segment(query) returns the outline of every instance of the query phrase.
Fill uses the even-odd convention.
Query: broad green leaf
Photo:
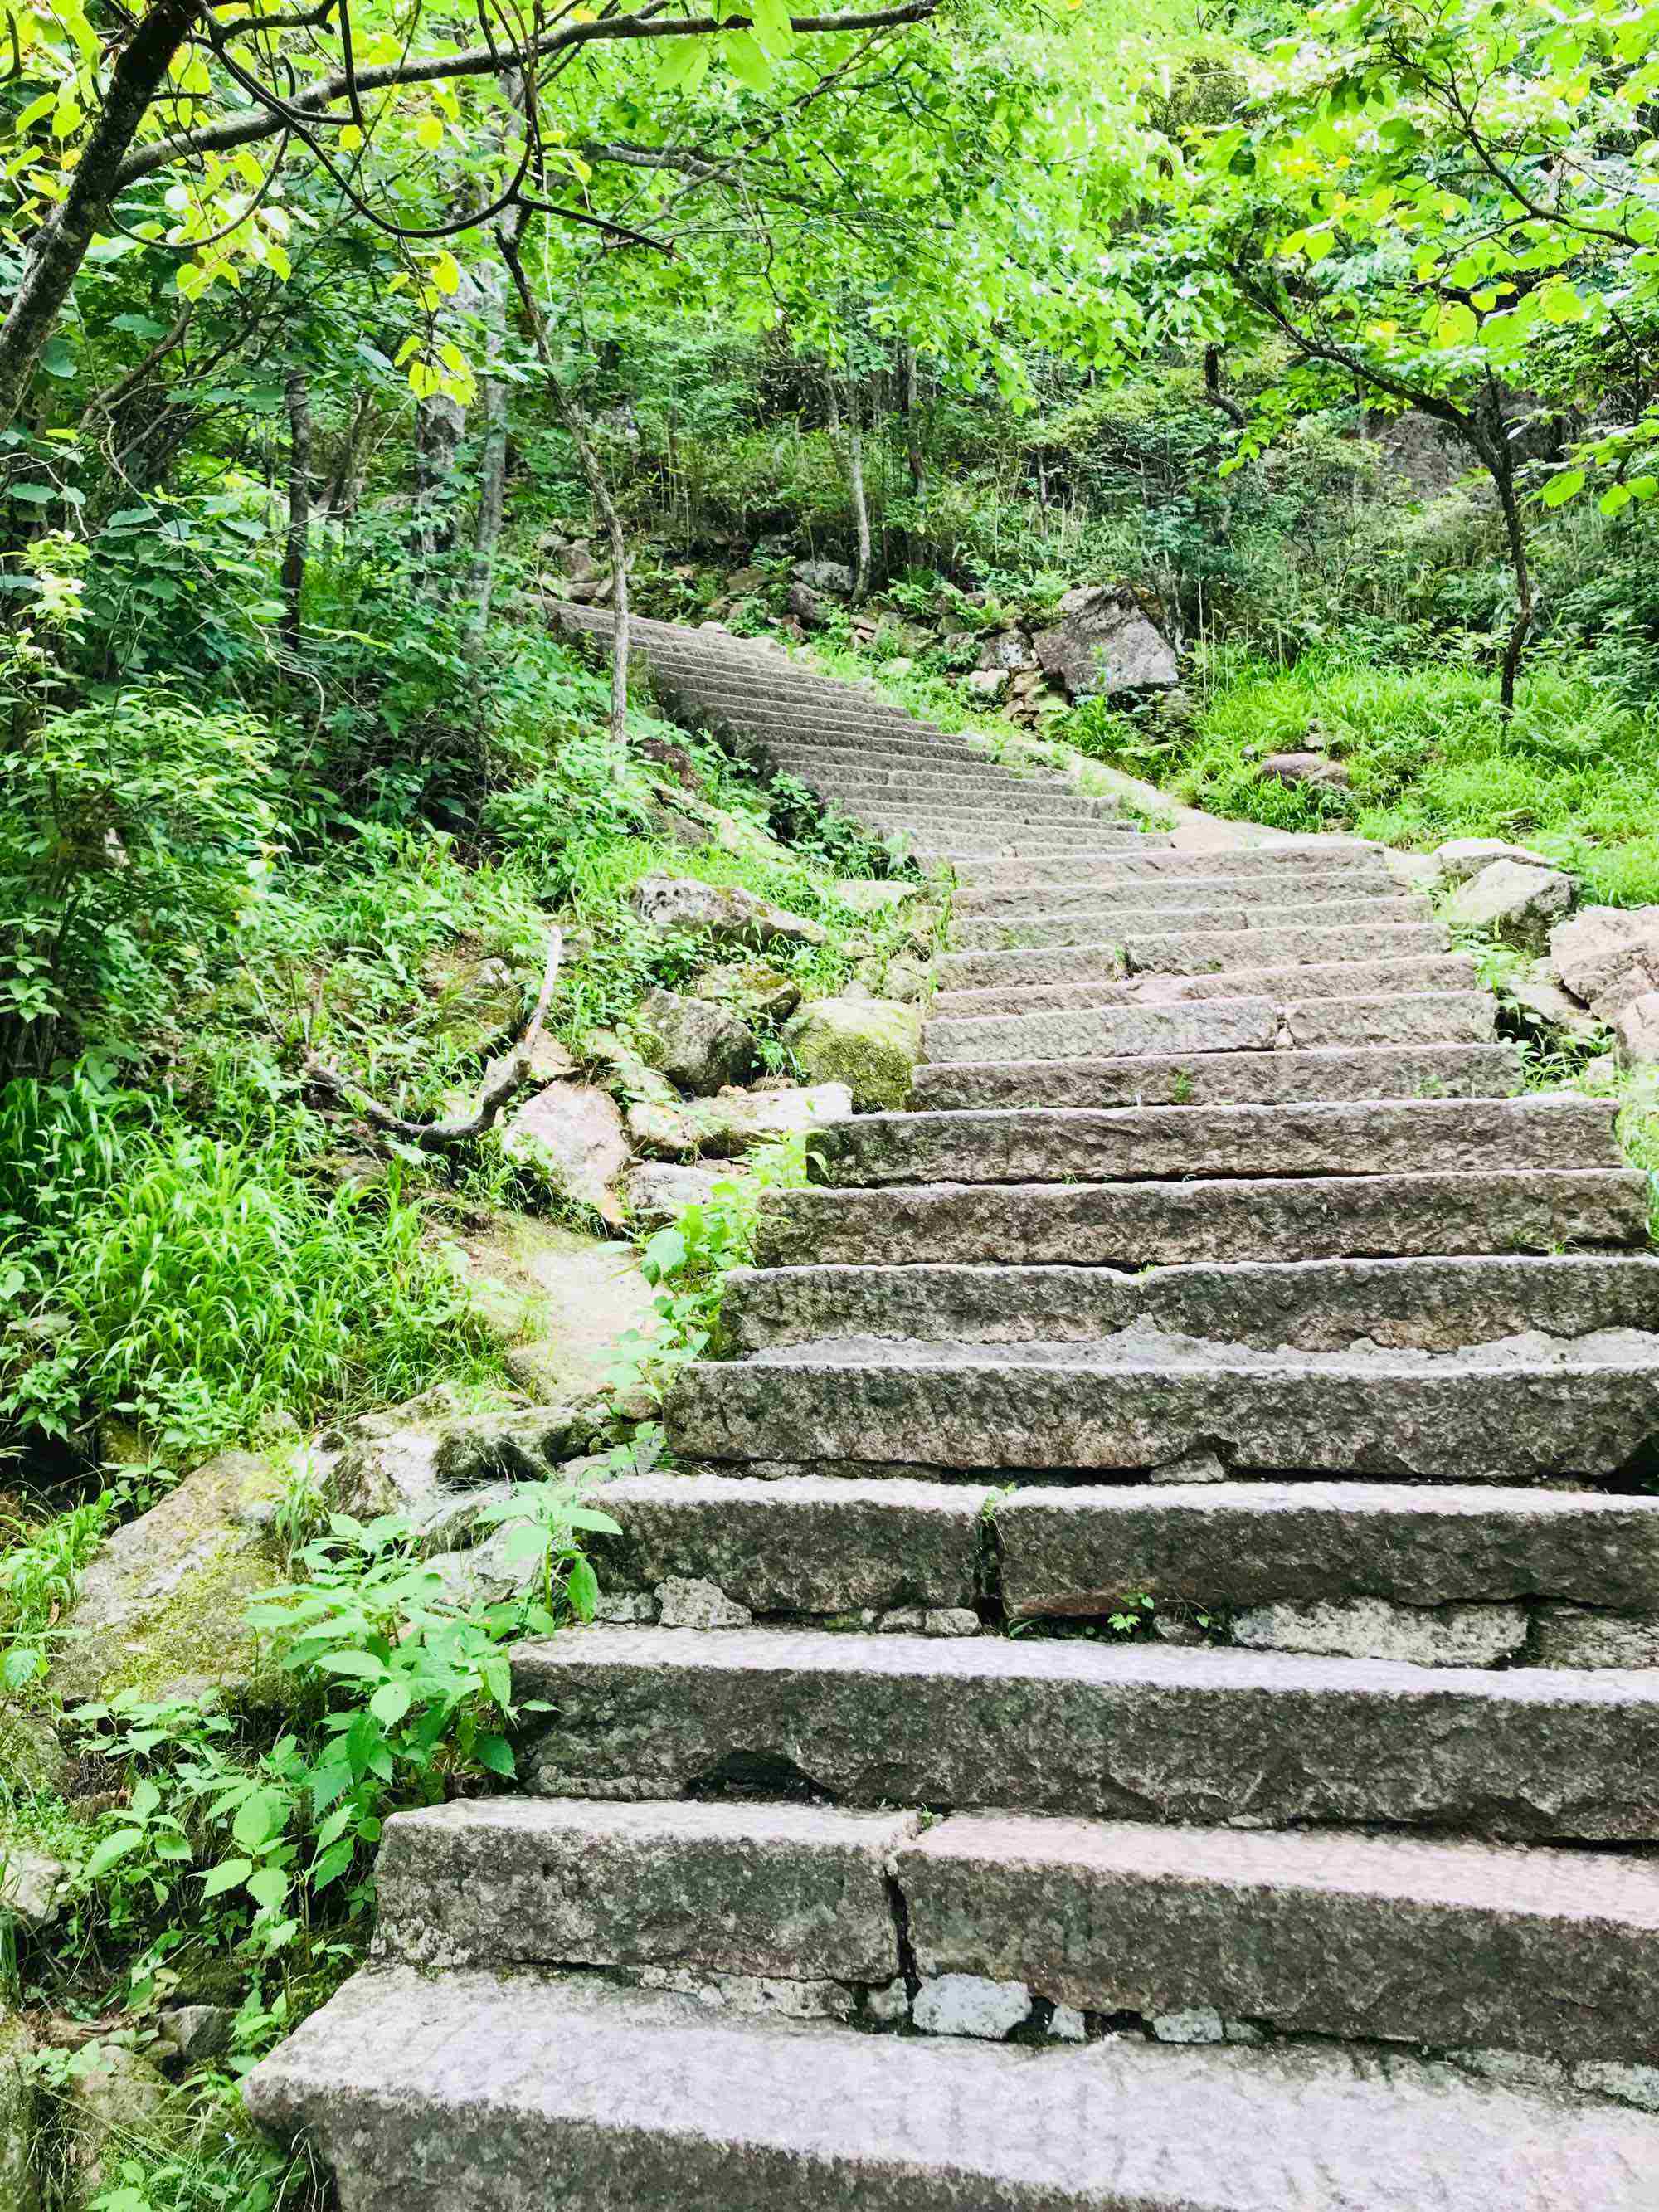
[[[1574,468],[1553,477],[1545,486],[1541,494],[1542,503],[1550,508],[1559,507],[1574,498],[1583,488],[1586,479],[1586,471],[1582,468]]]
[[[741,30],[724,36],[720,41],[722,55],[733,75],[750,90],[759,94],[769,90],[775,76],[774,64],[751,33]]]
[[[214,1898],[245,1882],[253,1871],[253,1862],[246,1856],[226,1860],[210,1870],[204,1881],[202,1894],[204,1899]]]

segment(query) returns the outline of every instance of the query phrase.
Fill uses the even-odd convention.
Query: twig
[[[550,933],[548,954],[539,993],[532,1012],[515,1049],[501,1060],[483,1086],[477,1106],[468,1115],[429,1122],[415,1122],[395,1114],[309,1048],[305,1054],[302,1069],[308,1082],[341,1101],[372,1127],[430,1153],[445,1152],[476,1140],[492,1127],[507,1104],[529,1079],[531,1060],[545,1020],[562,957],[562,933],[555,927]]]

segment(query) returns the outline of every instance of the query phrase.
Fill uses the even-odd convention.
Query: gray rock
[[[1549,939],[1551,958],[1565,986],[1602,1020],[1610,1022],[1629,1005],[1659,988],[1659,907],[1629,909],[1589,906],[1553,929]]]
[[[1526,1640],[1527,1621],[1523,1610],[1516,1605],[1451,1605],[1436,1608],[1404,1606],[1378,1597],[1335,1600],[1286,1600],[1236,1613],[1231,1624],[1232,1641],[1244,1647],[1395,1661],[1424,1666],[1490,1667],[1517,1653]]]
[[[1461,884],[1500,860],[1536,870],[1554,871],[1558,864],[1536,852],[1496,839],[1468,838],[1443,842],[1429,857],[1432,864],[1432,878],[1443,888]]]
[[[811,1000],[793,1018],[784,1033],[805,1073],[813,1084],[840,1083],[849,1088],[855,1107],[863,1112],[900,1107],[908,1097],[921,1048],[921,1021],[914,1008],[879,1000],[857,1000],[845,996]]]
[[[1060,683],[1072,697],[1114,696],[1149,690],[1173,688],[1178,681],[1178,665],[1170,644],[1127,587],[1085,587],[1068,592],[1060,602],[1060,623],[1035,637],[1036,657],[1045,673]]]
[[[717,1636],[650,1629],[592,1629],[513,1649],[514,1700],[546,1699],[520,1759],[526,1784],[536,1793],[676,1796],[732,1771],[794,1771],[843,1803],[1021,1803],[1034,1810],[1147,1822],[1200,1820],[1245,1803],[1257,1822],[1455,1826],[1485,1834],[1616,1841],[1659,1838],[1659,1685],[1644,1674],[1600,1679],[1546,1669],[1467,1670],[1454,1681],[1434,1668],[1229,1650],[1169,1650],[1138,1642],[1107,1648],[1073,1639],[939,1639],[774,1629],[738,1630]]]
[[[750,1626],[753,1616],[748,1608],[732,1600],[716,1585],[706,1580],[677,1577],[665,1579],[656,1591],[659,1625],[665,1628],[702,1630],[738,1628]]]
[[[1062,2004],[1055,2006],[1048,2026],[1048,2033],[1054,2040],[1080,2045],[1087,2040],[1086,2021],[1082,2011],[1072,2006]]]
[[[821,628],[831,619],[833,609],[827,597],[800,580],[791,581],[787,592],[787,606],[789,613],[807,628]]]
[[[1184,2212],[1345,2204],[1355,2212],[1441,2212],[1486,2204],[1510,2212],[1650,2212],[1659,2130],[1645,2113],[1528,2096],[1400,2057],[1308,2050],[1176,2049],[1125,2037],[1045,2054],[973,2042],[957,2046],[709,2010],[693,1997],[629,1990],[576,1977],[465,1972],[434,1981],[407,1968],[357,1976],[256,2070],[245,2091],[253,2116],[286,2137],[306,2134],[337,2175],[348,2212],[394,2212],[422,2200],[483,2212],[523,2212],[527,2177],[556,2174],[566,2195],[604,2211],[694,2203],[754,2212],[811,2201],[828,2212],[909,2212],[919,2204],[1042,2207],[1044,2212]]]
[[[1539,952],[1545,948],[1553,925],[1570,909],[1576,892],[1572,878],[1565,873],[1529,866],[1505,858],[1496,860],[1462,883],[1444,908],[1444,919],[1453,926],[1489,934],[1521,950]]]
[[[894,2026],[908,2019],[909,1996],[908,1986],[902,1976],[897,1976],[888,1984],[868,1990],[866,1994],[866,2014],[870,2019],[884,2026]]]
[[[878,1632],[884,1634],[921,1634],[924,1628],[924,1613],[922,1608],[916,1607],[896,1607],[882,1614],[876,1625]]]
[[[53,1653],[50,1684],[70,1704],[136,1688],[149,1699],[246,1693],[254,1686],[258,1653],[244,1614],[250,1598],[280,1577],[281,1562],[252,1509],[283,1495],[287,1471],[280,1457],[228,1451],[196,1469],[149,1511],[117,1528],[83,1571],[64,1638]]]
[[[1560,985],[1547,963],[1540,962],[1531,973],[1505,981],[1504,995],[1519,1010],[1528,1026],[1577,1043],[1595,1043],[1602,1038],[1605,1027]]]
[[[684,1157],[699,1154],[727,1158],[790,1135],[810,1137],[853,1116],[852,1092],[844,1084],[829,1083],[809,1087],[787,1086],[769,1091],[723,1090],[713,1097],[671,1109],[648,1102],[635,1103],[627,1115],[629,1136],[641,1152],[656,1156]]]
[[[745,1024],[730,1011],[702,1000],[659,989],[647,994],[635,1011],[635,1029],[646,1060],[682,1088],[697,1094],[708,1094],[743,1080],[756,1063],[754,1041]]]
[[[0,1712],[0,1771],[16,1793],[47,1796],[62,1794],[70,1763],[50,1717],[43,1713],[15,1710]]]
[[[584,1085],[553,1082],[513,1112],[502,1127],[502,1148],[510,1160],[538,1169],[558,1192],[589,1207],[609,1223],[618,1224],[623,1215],[613,1185],[631,1157],[620,1110],[607,1092]]]
[[[1018,629],[1001,631],[985,640],[981,647],[978,659],[978,672],[1028,670],[1036,665],[1036,656],[1030,641]]]
[[[1540,1665],[1564,1668],[1659,1668],[1659,1609],[1638,1615],[1606,1613],[1566,1604],[1544,1604],[1535,1608],[1534,1656]]]
[[[1510,2087],[1547,2094],[1558,2094],[1567,2088],[1568,2069],[1560,2060],[1527,2052],[1501,2048],[1465,2047],[1447,2053],[1453,2063],[1480,2078]]]
[[[186,2066],[193,2066],[224,2056],[230,2049],[236,2014],[229,2006],[198,2003],[173,2006],[161,2010],[158,2023],[161,2035]]]
[[[885,1874],[890,1856],[920,1825],[914,1813],[850,1813],[802,1804],[737,1800],[631,1805],[502,1798],[451,1803],[390,1818],[377,1873],[377,1954],[430,1967],[516,1963],[631,1966],[654,1964],[728,1973],[885,1984],[899,1973],[900,1958]]]
[[[0,2003],[0,2207],[6,2212],[38,2212],[40,2202],[38,2175],[33,2154],[40,2115],[40,2100],[32,2068],[33,2045],[23,2021]]]
[[[428,1407],[417,1402],[354,1421],[344,1431],[344,1444],[327,1482],[328,1495],[336,1509],[363,1520],[398,1513],[429,1523],[439,1543],[449,1540],[442,1517],[459,1495],[499,1483],[545,1480],[554,1468],[604,1440],[609,1419],[604,1407],[592,1401],[563,1407],[503,1409],[438,1421],[422,1420]]]
[[[1219,2013],[1208,2007],[1194,2007],[1174,2012],[1153,2014],[1148,2021],[1153,2033],[1160,2042],[1188,2045],[1219,2044],[1224,2040],[1224,2025]]]
[[[1498,1492],[1475,1486],[1249,1481],[1188,1490],[1094,1486],[1020,1490],[995,1505],[1004,1603],[1012,1615],[1105,1613],[1132,1592],[1221,1608],[1288,1599],[1346,1599],[1364,1594],[1426,1606],[1579,1596],[1616,1606],[1659,1605],[1659,1499],[1618,1498],[1596,1492]]]
[[[914,2026],[926,2033],[1000,2042],[1030,2015],[1031,1991],[1021,1982],[997,1982],[970,1974],[950,1974],[923,1982],[911,2006]]]
[[[1261,780],[1320,789],[1346,791],[1351,787],[1351,775],[1344,764],[1317,751],[1300,750],[1274,754],[1262,760],[1258,771]]]
[[[963,689],[971,698],[989,704],[998,703],[1007,693],[1010,678],[1006,668],[976,669],[963,678]]]
[[[757,960],[739,963],[711,969],[696,978],[690,986],[690,995],[730,1007],[746,1019],[781,1021],[795,1010],[800,1000],[800,988],[793,977],[783,970]]]
[[[11,1919],[31,1931],[46,1927],[57,1918],[61,1894],[68,1878],[68,1869],[60,1859],[0,1827],[0,1920]]]
[[[1024,1980],[1043,1996],[1089,2011],[1132,2010],[1150,2017],[1161,2035],[1168,2015],[1189,2018],[1213,2042],[1239,2020],[1269,2022],[1282,2031],[1421,2041],[1435,2046],[1499,2046],[1532,2057],[1624,2058],[1645,2052],[1658,1965],[1651,1939],[1659,1878],[1643,1860],[1452,1840],[1211,1825],[1192,1827],[972,1813],[954,1814],[899,1848],[896,1878],[905,1900],[918,1972]]]
[[[706,933],[716,944],[763,951],[774,944],[823,944],[826,934],[821,927],[738,886],[715,886],[696,879],[653,876],[641,878],[629,891],[629,902],[635,915],[649,927],[662,930],[683,930]]]
[[[837,879],[830,887],[836,900],[861,914],[886,914],[921,895],[922,886],[916,883],[871,878]]]
[[[630,1220],[637,1231],[670,1225],[690,1206],[708,1205],[720,1188],[747,1176],[750,1171],[737,1163],[711,1166],[656,1164],[635,1166],[623,1179],[623,1194]]]
[[[825,559],[809,559],[795,562],[791,571],[793,579],[812,591],[842,598],[850,598],[855,581],[854,571],[846,564]]]
[[[923,1632],[933,1637],[963,1638],[980,1635],[981,1626],[978,1615],[969,1607],[931,1608],[925,1612],[922,1621]]]
[[[1625,1066],[1640,1066],[1659,1063],[1659,990],[1650,990],[1621,1006],[1613,1023],[1617,1056]]]
[[[113,2043],[100,2043],[81,2051],[65,2081],[65,2136],[70,2168],[84,2200],[116,2182],[120,2160],[130,2153],[136,2136],[155,2143],[184,2130],[187,2117],[157,2068],[137,2052]]]

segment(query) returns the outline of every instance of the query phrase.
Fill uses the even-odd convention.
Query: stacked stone
[[[910,2207],[925,2197],[980,2212],[1654,2212],[1659,2182],[1659,1262],[1646,1255],[1646,1180],[1623,1164],[1605,1103],[1526,1093],[1486,992],[1373,848],[1318,838],[1196,853],[749,642],[642,623],[639,641],[665,690],[877,830],[902,830],[955,872],[953,950],[941,957],[911,1110],[857,1116],[825,1137],[820,1186],[765,1196],[759,1262],[728,1289],[729,1358],[690,1369],[666,1410],[679,1473],[611,1483],[600,1579],[628,1617],[516,1651],[521,1797],[434,1808],[390,1822],[380,1867],[381,1956],[252,2077],[260,2116],[316,2136],[350,2212],[419,2206]],[[708,1629],[653,1626],[652,1592],[706,1590]]]

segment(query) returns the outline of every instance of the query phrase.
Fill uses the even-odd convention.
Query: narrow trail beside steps
[[[351,2212],[540,2212],[540,2207],[1097,2212],[1652,2212],[1659,2206],[1659,1261],[1647,1255],[1645,1179],[1623,1164],[1606,1103],[1528,1094],[1472,967],[1371,848],[1320,838],[1196,853],[759,644],[641,622],[636,645],[664,695],[878,832],[902,830],[958,882],[911,1112],[862,1116],[828,1133],[819,1186],[767,1196],[761,1262],[727,1296],[738,1357],[690,1370],[668,1409],[679,1474],[623,1477],[605,1498],[626,1530],[605,1584],[704,1578],[753,1618],[727,1630],[600,1626],[516,1652],[526,1796],[399,1816],[383,1846],[380,1957],[251,2077],[258,2116],[315,2136]],[[1081,1636],[1142,1592],[1156,1597],[1152,1634]]]

